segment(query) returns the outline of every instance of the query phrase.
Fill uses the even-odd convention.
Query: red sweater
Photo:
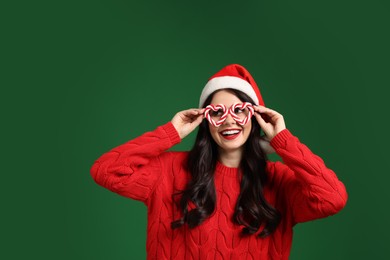
[[[217,200],[215,212],[199,226],[190,230],[186,225],[173,230],[170,226],[172,221],[182,216],[172,201],[172,194],[184,188],[190,176],[183,165],[188,152],[167,152],[169,148],[180,142],[180,137],[170,122],[108,151],[96,160],[91,168],[91,174],[96,183],[120,195],[143,202],[148,207],[147,246],[147,259],[288,259],[292,243],[293,227],[296,223],[322,218],[335,214],[346,205],[347,195],[345,187],[332,170],[326,167],[322,159],[314,154],[287,129],[277,134],[270,143],[284,163],[267,161],[267,171],[269,175],[269,182],[264,188],[264,195],[268,202],[281,212],[282,220],[275,232],[265,238],[258,238],[254,235],[241,237],[242,226],[233,223],[232,218],[240,188],[238,169],[224,166],[219,162],[216,167],[215,182]]]

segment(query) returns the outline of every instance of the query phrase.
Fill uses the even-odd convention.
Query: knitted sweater
[[[190,177],[183,164],[189,152],[180,152],[166,151],[181,140],[174,127],[170,122],[108,151],[95,161],[91,168],[91,174],[96,183],[120,195],[143,202],[148,208],[147,240],[146,247],[148,259],[288,259],[292,243],[293,226],[298,223],[334,215],[346,205],[347,195],[345,187],[332,170],[326,167],[322,159],[314,154],[287,129],[282,130],[271,140],[270,144],[285,163],[267,161],[266,169],[269,175],[269,181],[263,189],[266,200],[281,212],[283,219],[273,234],[265,238],[258,238],[254,235],[241,237],[242,226],[233,223],[232,218],[240,189],[239,172],[237,168],[226,167],[221,162],[217,163],[214,177],[217,198],[215,212],[200,225],[192,229],[185,225],[172,231],[170,226],[172,221],[181,217],[181,213],[173,202],[172,194],[184,189]]]

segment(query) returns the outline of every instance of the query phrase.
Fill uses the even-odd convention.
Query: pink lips
[[[238,137],[240,134],[242,130],[240,129],[226,129],[218,133],[225,139],[228,140],[232,140]],[[228,131],[238,131],[237,133],[226,135],[221,134]]]

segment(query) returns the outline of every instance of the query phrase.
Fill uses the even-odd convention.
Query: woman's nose
[[[230,113],[229,112],[224,123],[227,124],[235,124],[236,122]]]

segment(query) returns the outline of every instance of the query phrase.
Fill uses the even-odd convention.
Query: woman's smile
[[[238,137],[242,131],[240,130],[242,129],[238,129],[234,128],[236,129],[227,129],[220,132],[219,132],[222,137],[227,140],[232,140]]]

